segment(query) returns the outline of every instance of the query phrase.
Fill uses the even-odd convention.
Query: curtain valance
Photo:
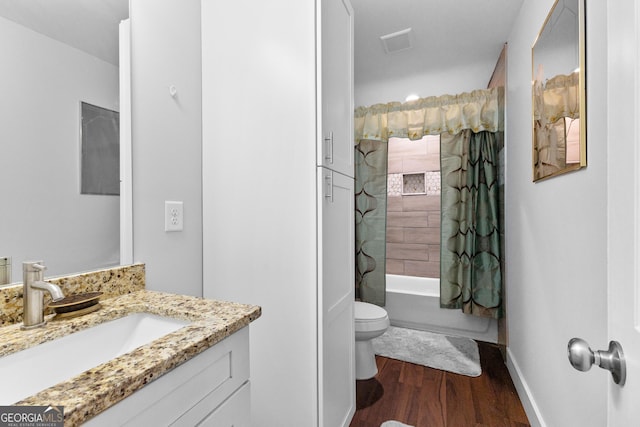
[[[566,117],[574,119],[579,118],[580,111],[579,80],[579,73],[575,72],[569,75],[558,75],[548,80],[544,85],[538,79],[534,83],[534,120],[540,120],[545,123],[555,123],[560,117]]]
[[[393,102],[385,104],[378,104],[368,107],[358,107],[355,111],[355,144],[364,139],[386,141],[391,137],[404,137],[414,140],[420,139],[425,135],[435,135],[447,132],[454,135],[465,129],[470,129],[474,132],[487,131],[494,132],[503,130],[503,88],[483,89],[457,95],[447,95],[436,97],[428,97],[405,103]]]

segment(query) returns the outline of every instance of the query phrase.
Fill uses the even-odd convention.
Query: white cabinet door
[[[321,0],[321,20],[319,26],[321,34],[318,38],[321,46],[318,50],[322,54],[318,57],[321,90],[318,102],[321,103],[321,134],[318,138],[318,164],[339,172],[350,177],[354,177],[354,146],[353,117],[354,113],[353,96],[353,10],[348,0]]]
[[[318,168],[319,202],[319,261],[320,269],[318,302],[319,306],[319,351],[320,421],[319,426],[330,427],[348,426],[355,410],[354,303],[354,186],[352,178],[324,168]]]

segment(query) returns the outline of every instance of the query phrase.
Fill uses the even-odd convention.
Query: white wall
[[[315,2],[294,0],[278,0],[267,2],[252,2],[249,11],[245,3],[205,0],[202,5],[203,87],[203,126],[204,296],[260,305],[264,314],[251,325],[251,363],[252,425],[270,427],[304,427],[317,425],[317,361],[315,153],[316,118],[315,83]]]
[[[131,0],[132,77],[132,127],[134,260],[146,263],[147,289],[198,296],[202,295],[202,264],[201,88],[200,31],[200,0]],[[164,201],[184,201],[184,230],[180,232],[164,232]],[[177,94],[173,98],[168,91],[171,84],[177,88]]]
[[[358,81],[356,69],[355,86],[355,106],[368,106],[380,103],[397,102],[404,102],[408,94],[416,94],[421,97],[448,95],[454,95],[479,89],[486,88],[490,79],[500,53],[499,49],[494,59],[486,63],[469,64],[458,68],[444,70],[440,69],[430,70],[400,79],[391,76],[386,80],[363,83]]]
[[[80,195],[80,100],[109,109],[118,111],[118,68],[110,64],[0,17],[0,38],[2,94],[0,98],[0,144],[2,151],[0,158],[0,176],[2,200],[0,215],[0,256],[11,256],[13,260],[13,281],[22,281],[22,262],[26,260],[43,260],[48,267],[46,277],[119,264],[119,196]]]
[[[607,347],[607,216],[607,194],[606,59],[606,2],[587,0],[587,61],[588,125],[587,146],[588,168],[538,183],[532,183],[531,158],[531,46],[554,0],[525,0],[509,38],[506,147],[506,269],[508,316],[508,360],[510,370],[524,402],[533,425],[560,426],[606,426],[606,393],[610,374],[598,368],[584,374],[574,370],[567,361],[566,346],[571,337],[581,337],[598,349]]]

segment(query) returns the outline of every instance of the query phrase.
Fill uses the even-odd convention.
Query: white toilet
[[[378,373],[372,342],[371,340],[383,334],[388,328],[390,323],[386,310],[378,306],[373,304],[355,301],[355,334],[356,380],[364,380],[372,378]]]

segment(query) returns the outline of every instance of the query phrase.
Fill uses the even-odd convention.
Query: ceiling
[[[406,76],[425,73],[429,69],[448,69],[476,62],[496,62],[524,0],[351,0],[354,11],[355,31],[355,73],[356,83],[369,83],[390,78],[401,79]],[[402,30],[412,28],[410,35],[411,48],[387,54],[379,37]]]
[[[0,16],[32,29],[37,32],[67,44],[115,65],[118,65],[118,23],[129,16],[129,0],[0,0]]]
[[[404,76],[421,73],[434,68],[445,69],[479,61],[495,62],[515,20],[523,0],[351,0],[355,14],[355,68],[356,82],[370,82],[391,77],[400,79]],[[128,0],[0,0],[0,15],[8,19],[116,65],[118,64],[118,23],[129,16]],[[408,28],[412,29],[409,38],[412,44],[411,49],[387,54],[379,37]]]

